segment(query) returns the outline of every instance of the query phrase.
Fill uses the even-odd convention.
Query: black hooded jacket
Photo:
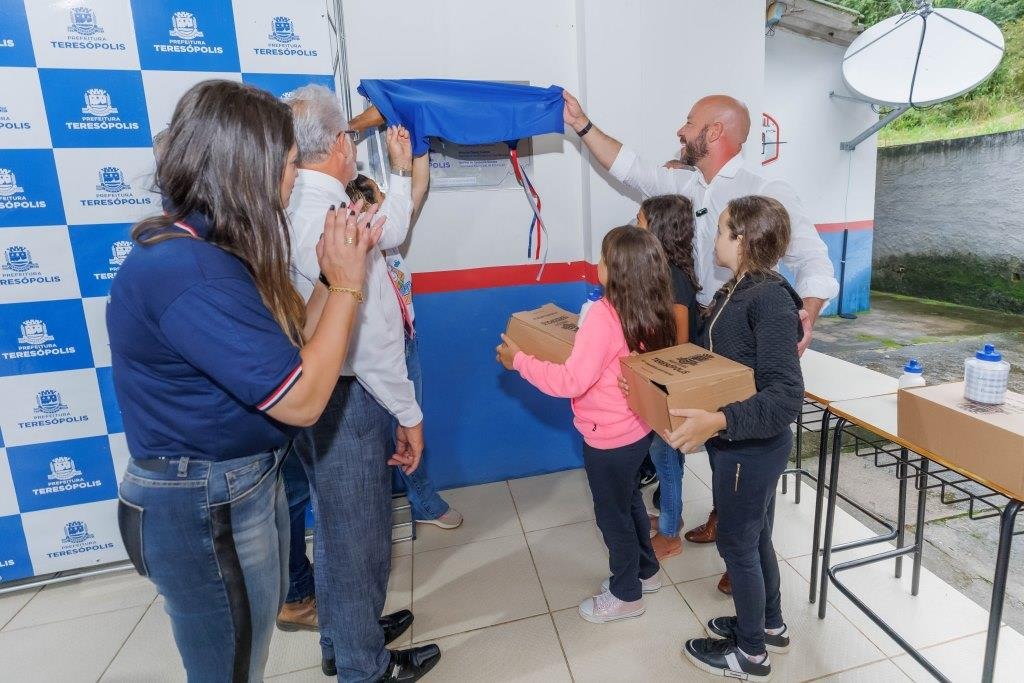
[[[803,399],[803,381],[797,346],[802,330],[798,312],[802,307],[802,300],[785,279],[775,273],[764,275],[745,275],[729,290],[720,291],[715,297],[710,315],[704,322],[700,340],[702,346],[716,353],[753,369],[757,393],[749,399],[723,406],[728,428],[719,435],[726,441],[772,438],[789,429],[801,410]]]

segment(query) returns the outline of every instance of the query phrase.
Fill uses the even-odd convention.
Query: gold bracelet
[[[364,302],[364,296],[362,290],[337,286],[328,286],[328,292],[334,292],[349,293],[355,298],[356,302],[360,304]]]

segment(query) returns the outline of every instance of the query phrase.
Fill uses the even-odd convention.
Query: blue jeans
[[[288,536],[287,506],[279,472],[283,450],[221,461],[182,458],[141,460],[131,459],[119,491],[118,521],[126,549],[137,571],[150,579],[165,599],[165,609],[171,619],[174,637],[190,682],[262,680],[274,624],[285,591]]]
[[[679,537],[683,507],[682,486],[684,471],[685,456],[679,451],[673,448],[661,437],[655,433],[649,451],[650,456],[658,475],[660,490],[660,513],[657,531],[663,536],[674,538]]]
[[[282,475],[290,517],[289,562],[289,582],[286,602],[297,602],[315,595],[315,583],[313,570],[306,553],[306,513],[310,498],[309,482],[302,464],[297,453],[293,450],[286,456],[282,465]]]
[[[425,455],[419,466],[412,474],[407,474],[400,468],[395,468],[396,474],[404,484],[411,507],[414,519],[419,520],[437,519],[449,511],[449,504],[441,498],[426,472]],[[406,336],[406,361],[408,377],[414,384],[416,401],[422,406],[422,369],[419,356],[417,339]],[[397,429],[397,420],[392,424]]]
[[[765,652],[764,634],[765,628],[780,628],[783,624],[781,602],[779,565],[772,543],[776,488],[779,479],[788,462],[793,436],[789,429],[771,439],[731,442],[713,438],[707,444],[708,454],[716,460],[713,475],[713,491],[718,512],[717,547],[731,579],[737,626],[736,643],[746,654],[759,655]]]
[[[296,437],[295,445],[310,482],[315,521],[314,566],[322,656],[336,660],[339,681],[375,681],[382,677],[390,659],[379,620],[384,608],[391,561],[391,532],[392,514],[388,441],[392,422],[391,415],[353,378],[340,378],[319,421]]]

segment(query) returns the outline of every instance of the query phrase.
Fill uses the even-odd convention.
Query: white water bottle
[[[900,377],[898,381],[898,389],[907,389],[926,386],[926,382],[923,376],[923,368],[917,359],[912,359],[904,366],[904,372]]]
[[[594,303],[602,298],[603,294],[603,289],[600,285],[588,290],[587,299],[581,307],[578,322],[578,327],[582,327],[586,315],[589,309]]]
[[[985,344],[983,349],[976,352],[975,358],[969,358],[965,360],[965,398],[978,403],[996,405],[1004,403],[1007,390],[1010,367],[1009,363],[1002,360],[1002,356],[995,348],[993,344]]]

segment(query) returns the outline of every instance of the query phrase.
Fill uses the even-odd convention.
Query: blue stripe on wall
[[[504,370],[495,359],[495,350],[511,313],[536,308],[550,301],[568,310],[578,310],[585,297],[586,285],[582,282],[525,286],[417,295],[415,299],[416,321],[422,365],[426,451],[425,464],[436,487],[447,488],[552,472],[581,466],[581,438],[574,428],[568,400],[546,397],[513,372]]]

